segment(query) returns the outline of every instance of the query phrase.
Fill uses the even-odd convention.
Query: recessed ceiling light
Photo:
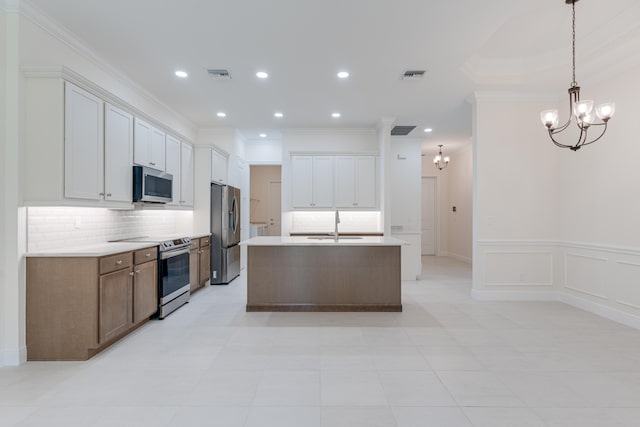
[[[279,112],[275,112],[277,113],[274,113],[274,117],[278,118],[282,118],[284,116],[283,113]]]
[[[188,77],[188,73],[184,71],[180,70],[175,71],[175,73],[176,77],[184,78]]]
[[[335,113],[332,113],[332,117],[334,118],[338,118],[341,117],[341,114],[337,112],[333,112]]]
[[[263,133],[262,133],[258,135],[262,138],[266,138],[267,136],[267,134]]]
[[[268,73],[267,73],[263,71],[260,71],[256,73],[256,76],[261,79],[265,79],[268,78]]]
[[[431,128],[426,128],[425,127],[424,132],[429,133],[433,131],[433,129]]]
[[[341,71],[337,73],[337,77],[339,77],[341,79],[345,79],[349,77],[349,73],[346,71]]]
[[[226,117],[226,113],[222,112],[218,112],[217,115],[218,117],[222,118]]]

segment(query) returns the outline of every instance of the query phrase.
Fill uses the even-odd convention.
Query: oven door
[[[189,247],[177,250],[161,253],[159,265],[159,296],[161,305],[165,304],[182,294],[189,291],[190,284],[189,253]]]

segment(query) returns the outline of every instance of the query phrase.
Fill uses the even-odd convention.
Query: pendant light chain
[[[572,84],[571,82],[572,87],[577,87],[575,68],[576,70],[576,41],[575,43],[576,36],[575,13],[575,0],[572,4],[572,56],[573,60],[572,65]]]

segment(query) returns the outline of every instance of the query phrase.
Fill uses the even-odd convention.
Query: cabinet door
[[[194,168],[193,147],[189,144],[183,142],[181,145],[181,189],[180,193],[181,195],[180,204],[184,206],[193,206],[194,202],[194,193],[193,189],[194,185]]]
[[[180,169],[181,159],[181,142],[175,138],[167,134],[166,141],[166,172],[172,174],[173,178],[172,183],[172,202],[168,205],[180,205],[181,195],[180,188],[181,190],[181,173]]]
[[[152,261],[134,266],[133,307],[133,322],[137,323],[146,319],[155,314],[158,308],[158,292],[157,261]]]
[[[200,249],[199,254],[199,278],[200,286],[204,286],[207,281],[210,280],[211,272],[211,249],[209,245],[205,247]]]
[[[144,166],[150,166],[150,150],[152,129],[151,125],[142,120],[135,118],[134,139],[134,163]]]
[[[362,208],[373,208],[377,206],[377,189],[376,158],[373,156],[361,156],[356,158],[356,175],[355,179],[356,185],[356,206]]]
[[[292,204],[294,208],[304,208],[313,207],[313,190],[312,186],[313,180],[313,158],[305,156],[294,156],[292,159],[292,187],[293,191],[292,200]]]
[[[199,249],[190,249],[190,266],[189,264],[190,271],[190,292],[192,293],[200,288],[199,275]]]
[[[356,159],[353,157],[336,157],[335,159],[336,175],[336,207],[343,208],[352,208],[357,206],[356,201]]]
[[[106,342],[126,331],[132,326],[132,276],[133,272],[129,269],[124,269],[108,274],[100,276],[99,283],[99,341],[101,344]]]
[[[132,202],[132,177],[133,151],[133,135],[134,121],[132,115],[118,108],[107,103],[105,106],[105,123],[104,136],[105,140],[104,153],[105,199],[115,201]]]
[[[104,191],[104,128],[103,100],[67,82],[65,88],[65,197],[96,200],[101,199]]]
[[[227,184],[227,160],[225,156],[215,150],[212,150],[212,174],[211,178],[212,182],[216,182],[222,184]]]
[[[313,183],[312,187],[313,201],[313,207],[329,207],[333,207],[333,180],[334,176],[333,163],[333,157],[329,156],[323,156],[321,157],[313,157]]]
[[[158,129],[152,127],[151,136],[149,157],[149,166],[155,169],[159,170],[164,171],[166,167],[165,160],[165,133]]]

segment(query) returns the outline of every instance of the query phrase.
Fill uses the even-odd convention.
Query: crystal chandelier
[[[443,157],[442,153],[442,149],[443,145],[438,145],[439,149],[439,155],[435,156],[433,161],[436,167],[440,170],[441,170],[447,167],[449,163],[450,159],[447,155],[447,157]]]
[[[576,55],[575,42],[575,4],[580,0],[565,0],[565,4],[572,4],[572,52],[573,56],[572,69],[572,81],[571,86],[568,91],[570,100],[569,109],[569,119],[565,124],[558,126],[559,118],[557,109],[553,110],[545,110],[540,113],[540,117],[543,124],[547,129],[552,142],[557,146],[563,148],[568,148],[575,151],[586,145],[593,143],[600,139],[606,131],[608,122],[615,113],[615,102],[610,102],[599,105],[595,108],[595,114],[602,121],[599,123],[595,123],[592,100],[580,101],[580,88],[577,84],[575,74],[575,59]],[[566,145],[557,141],[554,136],[568,128],[575,117],[579,132],[578,141],[573,145]],[[587,136],[589,129],[594,126],[603,126],[602,130],[598,136],[593,139],[589,140]]]

